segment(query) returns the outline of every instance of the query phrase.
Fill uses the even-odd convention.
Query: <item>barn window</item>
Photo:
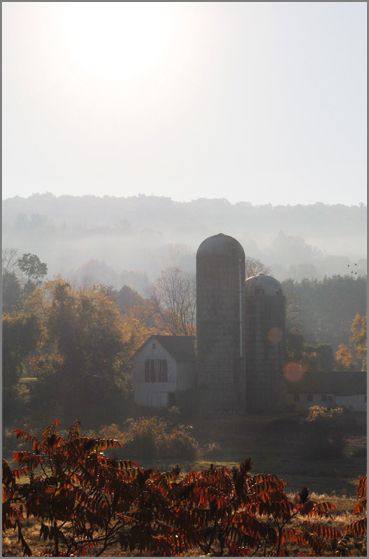
[[[296,402],[300,401],[300,397],[299,394],[294,394],[294,401]]]
[[[151,359],[150,362],[150,382],[156,382],[155,367],[155,361]]]
[[[145,362],[145,382],[168,382],[168,374],[167,359],[147,359]]]
[[[312,402],[313,400],[313,396],[312,394],[308,394],[307,396],[307,400],[308,402]]]
[[[160,359],[156,361],[158,361],[159,371],[159,379],[158,377],[159,382],[168,382],[167,367],[167,360],[165,359]]]
[[[327,402],[328,399],[326,394],[322,394],[321,397],[321,401],[323,402]]]
[[[150,381],[149,372],[149,365],[150,367],[149,359],[146,359],[145,364],[145,382],[149,382]]]

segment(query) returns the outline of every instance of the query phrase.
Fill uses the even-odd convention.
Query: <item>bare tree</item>
[[[270,274],[271,270],[271,269],[263,264],[260,260],[250,257],[246,257],[245,260],[245,272],[246,278],[256,275],[260,273],[267,274],[265,275]]]
[[[5,272],[12,273],[18,266],[19,250],[15,248],[11,248],[7,249],[3,249],[2,252],[2,272],[5,273]]]
[[[184,272],[179,267],[171,267],[161,273],[161,275],[151,287],[149,294],[156,316],[162,321],[164,328],[173,335],[193,335],[195,332],[196,289],[196,281],[195,274]]]

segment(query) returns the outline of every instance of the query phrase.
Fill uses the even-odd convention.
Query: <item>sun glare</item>
[[[63,12],[60,20],[63,27],[63,33],[69,57],[85,71],[101,77],[121,80],[147,72],[163,62],[170,45],[170,40],[173,29],[173,13],[164,2],[67,2],[63,4]]]

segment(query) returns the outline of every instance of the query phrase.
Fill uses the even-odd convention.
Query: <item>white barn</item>
[[[195,336],[171,336],[153,335],[138,349],[133,357],[132,367],[134,395],[134,401],[139,405],[161,408],[178,405],[186,392],[194,385],[196,373],[196,357],[194,349]]]

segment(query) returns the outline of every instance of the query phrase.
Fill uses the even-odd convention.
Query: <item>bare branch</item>
[[[149,296],[153,306],[155,314],[159,317],[166,329],[173,335],[192,335],[195,330],[196,288],[195,275],[190,273],[184,272],[177,267],[172,267],[162,272],[160,277],[156,281],[151,288],[149,292]]]

